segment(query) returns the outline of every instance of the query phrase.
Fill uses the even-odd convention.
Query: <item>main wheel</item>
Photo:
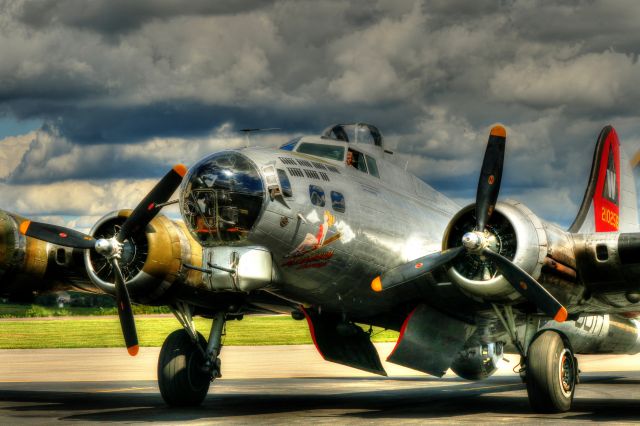
[[[530,405],[536,412],[553,413],[565,412],[570,409],[574,395],[577,376],[577,368],[572,351],[557,332],[548,330],[540,334],[530,345],[527,358],[526,373],[526,384]]]
[[[210,375],[202,370],[205,360],[201,352],[183,328],[171,333],[165,340],[160,352],[157,371],[159,388],[164,401],[170,406],[196,406],[202,403],[207,394],[211,379]],[[206,339],[198,332],[198,337],[203,348],[206,348]]]

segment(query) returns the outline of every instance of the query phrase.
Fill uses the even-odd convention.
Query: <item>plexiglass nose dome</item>
[[[257,168],[249,158],[237,152],[230,151],[213,154],[205,158],[192,167],[185,178],[181,189],[180,200],[181,213],[186,225],[193,237],[205,247],[240,244],[247,240],[250,231],[260,214],[265,194],[263,182]]]

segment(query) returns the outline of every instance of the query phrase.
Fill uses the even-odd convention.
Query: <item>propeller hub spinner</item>
[[[96,240],[95,247],[96,252],[100,254],[109,259],[114,258],[119,259],[121,255],[122,251],[123,244],[118,241],[115,237],[108,239],[100,239]]]
[[[484,235],[478,232],[468,232],[463,235],[462,240],[463,246],[468,250],[474,252],[479,252],[485,247],[486,243]]]

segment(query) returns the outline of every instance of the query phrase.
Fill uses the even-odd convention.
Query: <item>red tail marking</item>
[[[595,218],[595,227],[596,232],[615,232],[619,230],[620,179],[620,145],[616,130],[612,128],[607,136],[601,156],[596,187],[593,202]]]

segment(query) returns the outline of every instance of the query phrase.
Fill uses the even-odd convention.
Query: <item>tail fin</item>
[[[638,220],[638,213],[636,189],[631,167],[631,163],[622,149],[615,129],[611,126],[606,126],[600,133],[596,145],[592,167],[585,195],[577,216],[568,232],[579,233],[608,232],[635,232],[639,231]]]

